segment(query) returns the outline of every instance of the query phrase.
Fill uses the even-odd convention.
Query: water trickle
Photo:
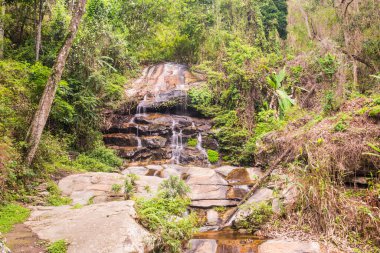
[[[183,150],[183,139],[182,130],[181,130],[177,133],[176,129],[175,128],[177,123],[173,119],[172,126],[172,139],[171,143],[172,153],[172,158],[171,158],[174,163],[179,164],[180,162],[181,151]]]
[[[137,141],[138,145],[137,143],[137,148],[140,149],[142,148],[142,142],[140,137],[136,136]]]
[[[202,146],[202,137],[201,133],[198,133],[197,141],[197,145],[196,147],[203,155],[207,157],[207,153],[205,149]]]

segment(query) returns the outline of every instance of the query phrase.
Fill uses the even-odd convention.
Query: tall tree
[[[64,43],[58,54],[50,76],[49,77],[42,96],[40,100],[39,106],[35,114],[27,135],[28,151],[25,160],[28,166],[31,164],[34,158],[45,126],[52,107],[53,102],[66,62],[70,50],[78,30],[79,25],[82,17],[85,11],[86,0],[78,0],[77,7],[74,13],[70,23],[69,30]]]
[[[1,0],[3,1],[0,1],[1,16],[0,17],[0,58],[1,60],[4,56],[4,28],[5,10],[5,0]]]
[[[41,42],[42,26],[43,16],[44,0],[39,0],[38,3],[39,1],[38,7],[36,3],[36,36],[35,41],[36,39],[35,48],[35,60],[38,61],[39,61],[40,52],[41,46]]]

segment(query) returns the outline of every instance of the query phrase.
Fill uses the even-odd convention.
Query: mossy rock
[[[377,105],[373,107],[368,111],[368,116],[374,118],[380,118],[380,105]]]

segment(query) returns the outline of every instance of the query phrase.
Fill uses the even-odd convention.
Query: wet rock
[[[207,225],[211,226],[215,226],[219,224],[221,220],[220,221],[219,215],[220,214],[216,211],[212,209],[211,209],[207,211],[207,216],[206,214],[207,221]]]
[[[134,201],[118,201],[112,202],[96,204],[85,206],[79,209],[73,209],[69,206],[53,207],[34,207],[30,217],[26,223],[39,238],[52,242],[64,239],[69,243],[68,249],[68,253],[91,253],[95,252],[102,253],[142,253],[153,249],[153,237],[142,227],[135,221],[136,214],[133,207]]]
[[[106,145],[123,146],[133,146],[133,147],[138,145],[138,142],[136,136],[131,134],[115,133],[113,134],[107,134],[103,136],[103,139]]]
[[[216,240],[206,239],[193,239],[189,241],[189,250],[186,251],[186,253],[216,253],[217,251],[218,246]]]
[[[289,241],[278,239],[276,240],[269,240],[261,244],[258,249],[258,253],[285,253],[283,252],[290,253],[320,253],[321,251],[320,245],[316,242],[311,242],[293,241]]]
[[[130,174],[141,175],[146,175],[148,173],[149,169],[145,167],[139,166],[132,166],[122,171],[123,176],[124,175]]]
[[[73,204],[80,204],[84,205],[88,203],[90,199],[95,203],[100,202],[111,200],[115,200],[113,196],[115,194],[112,190],[112,186],[116,184],[123,186],[124,184],[124,176],[119,174],[113,173],[91,172],[87,173],[81,174],[76,174],[66,177],[59,181],[58,185],[63,195],[70,197],[73,201]]]
[[[143,147],[152,148],[157,148],[164,147],[167,141],[167,139],[163,137],[159,136],[147,136],[142,138],[142,145]]]

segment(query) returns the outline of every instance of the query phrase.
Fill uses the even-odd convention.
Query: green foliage
[[[219,160],[219,154],[218,152],[214,150],[208,149],[207,151],[208,159],[210,163],[217,163]]]
[[[323,105],[323,110],[325,114],[328,114],[337,110],[338,108],[337,102],[335,98],[334,92],[332,91],[327,91],[325,94]]]
[[[238,228],[241,228],[246,229],[250,232],[252,233],[259,229],[261,225],[262,225],[270,219],[272,215],[272,207],[265,202],[259,202],[261,203],[256,203],[249,206],[245,206],[245,207],[250,214],[242,220],[240,220],[234,225]]]
[[[170,177],[162,182],[159,186],[160,196],[164,198],[185,198],[188,192],[189,193],[190,192],[190,188],[186,184],[186,183],[177,176],[170,176]]]
[[[70,198],[61,196],[61,192],[57,185],[53,182],[51,180],[48,184],[47,191],[48,189],[49,194],[47,198],[47,201],[49,205],[56,206],[68,205],[71,204],[72,200]]]
[[[144,199],[137,199],[136,204],[136,208],[141,224],[152,232],[158,236],[156,244],[159,249],[163,252],[181,252],[181,246],[183,241],[191,239],[191,238],[197,229],[197,217],[195,213],[191,213],[190,215],[184,216],[187,208],[190,203],[190,199],[184,199],[179,197],[173,198],[166,198],[162,197],[157,197],[148,200]]]
[[[278,73],[279,74],[273,73],[267,77],[267,81],[268,83],[275,92],[278,101],[280,116],[282,119],[287,110],[289,110],[295,103],[295,102],[287,93],[284,89],[282,83],[286,76],[285,68]]]
[[[375,118],[380,118],[380,105],[377,105],[371,108],[370,109],[368,112],[368,116]]]
[[[125,198],[128,199],[132,198],[135,192],[135,181],[138,180],[138,176],[135,174],[128,174],[126,177],[124,184],[124,190]]]
[[[187,141],[187,145],[190,147],[196,147],[198,143],[197,139],[193,138],[189,138]]]
[[[13,224],[20,223],[26,220],[30,214],[30,210],[21,206],[16,204],[11,203],[1,206],[0,207],[0,233],[5,233],[9,232],[12,228]]]
[[[122,160],[116,154],[114,150],[107,148],[103,145],[99,145],[99,146],[92,150],[86,153],[83,153],[78,156],[74,162],[75,167],[81,170],[90,171],[94,171],[109,172],[117,170],[118,167],[122,165]]]
[[[67,247],[68,245],[66,241],[64,240],[59,240],[50,244],[47,248],[47,252],[50,253],[66,253],[67,251]]]
[[[122,188],[122,185],[118,184],[113,184],[111,188],[111,191],[116,194],[119,193]]]
[[[331,54],[329,53],[325,55],[325,56],[318,59],[318,62],[323,73],[330,79],[332,79],[337,70],[338,66],[338,64],[336,58]]]

